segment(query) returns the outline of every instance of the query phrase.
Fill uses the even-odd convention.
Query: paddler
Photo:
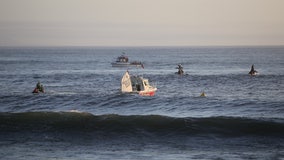
[[[41,92],[44,93],[44,88],[42,84],[38,81],[38,83],[37,83],[35,88],[33,92],[33,93],[37,93]]]

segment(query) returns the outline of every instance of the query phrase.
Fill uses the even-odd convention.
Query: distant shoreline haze
[[[206,0],[121,0],[117,1],[109,0],[85,0],[81,1],[77,0],[62,0],[58,1],[54,0],[45,1],[41,0],[27,0],[23,1],[7,0],[0,0],[0,46],[241,46],[284,45],[284,12],[283,8],[284,4],[283,0]]]

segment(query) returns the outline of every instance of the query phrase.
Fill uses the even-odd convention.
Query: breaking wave
[[[98,132],[107,134],[112,133],[116,133],[123,134],[123,133],[139,135],[139,134],[148,133],[168,135],[200,135],[213,134],[225,136],[244,136],[248,135],[259,136],[271,136],[284,137],[284,123],[283,119],[254,119],[235,117],[219,117],[197,118],[193,118],[189,117],[181,118],[170,117],[158,115],[118,115],[114,114],[100,115],[94,115],[90,113],[73,111],[71,112],[35,112],[13,113],[0,113],[0,133],[9,132],[70,132],[74,131],[87,133]]]

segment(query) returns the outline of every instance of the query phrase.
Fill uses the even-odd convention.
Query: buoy
[[[206,97],[206,96],[205,92],[202,92],[200,96],[201,97]]]

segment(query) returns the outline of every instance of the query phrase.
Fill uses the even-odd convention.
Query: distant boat
[[[126,67],[131,66],[140,67],[144,68],[143,64],[140,62],[139,61],[135,61],[129,62],[129,59],[125,54],[124,52],[121,56],[117,57],[116,61],[110,64],[112,64],[112,67]]]
[[[143,96],[154,96],[156,91],[157,91],[157,88],[150,85],[148,79],[142,78],[144,77],[136,76],[131,76],[128,71],[126,71],[122,78],[121,83],[121,92],[124,93],[136,93]]]

